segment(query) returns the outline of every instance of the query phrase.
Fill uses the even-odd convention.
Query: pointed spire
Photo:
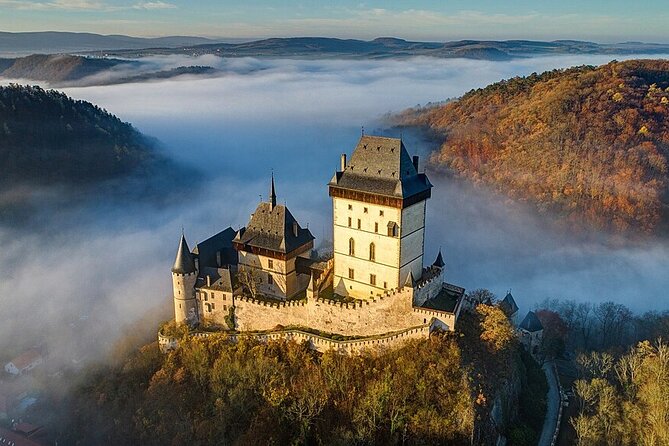
[[[176,257],[172,270],[173,273],[182,274],[187,274],[195,272],[195,265],[183,232],[182,233]]]
[[[435,266],[441,268],[443,268],[445,265],[442,255],[441,250],[441,248],[440,248],[436,259],[432,266]]]
[[[276,206],[276,197],[274,179],[273,171],[272,170],[271,180],[270,197],[269,202],[270,200],[270,210],[273,210]]]
[[[404,286],[413,288],[415,285],[415,283],[413,275],[411,271],[409,271],[409,273],[405,282]]]

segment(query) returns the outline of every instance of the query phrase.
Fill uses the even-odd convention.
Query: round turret
[[[173,293],[175,312],[175,319],[177,323],[187,322],[193,323],[198,321],[197,303],[195,297],[195,285],[197,277],[197,273],[194,260],[186,241],[185,236],[182,234],[174,264],[172,268],[173,288]]]

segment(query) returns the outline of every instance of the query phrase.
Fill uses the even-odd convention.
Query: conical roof
[[[440,268],[443,268],[445,265],[442,255],[441,250],[441,248],[438,253],[438,255],[434,263],[433,262],[433,266],[436,266]]]
[[[183,232],[181,238],[179,245],[175,261],[172,270],[173,273],[182,274],[186,274],[195,272],[195,265],[189,248],[184,235]]]

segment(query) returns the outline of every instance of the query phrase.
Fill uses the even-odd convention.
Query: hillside
[[[139,60],[126,60],[68,55],[50,55],[36,54],[24,57],[12,59],[0,59],[0,77],[11,79],[20,79],[34,81],[43,81],[56,86],[79,86],[104,85],[167,79],[185,75],[213,75],[220,72],[212,67],[202,66],[185,66],[163,69]]]
[[[65,95],[56,91],[46,91],[38,87],[12,85],[0,88],[0,162],[3,167],[0,179],[0,187],[15,186],[22,184],[35,185],[92,183],[136,172],[159,159],[150,141],[127,123],[88,102],[72,100]]]
[[[502,388],[521,374],[518,349],[510,324],[499,308],[488,307],[466,316],[468,329],[460,336],[436,332],[428,339],[411,341],[397,350],[370,351],[358,356],[343,355],[333,350],[321,354],[293,341],[270,341],[265,344],[251,338],[243,338],[237,343],[230,343],[224,333],[204,338],[184,336],[177,351],[162,355],[154,343],[122,356],[117,363],[101,365],[80,378],[67,399],[48,399],[59,407],[42,409],[53,414],[49,428],[60,444],[145,444],[149,445],[230,444],[245,445],[264,444],[453,444],[495,444],[497,432],[489,415],[496,395],[514,407],[518,395],[503,395]]]
[[[559,221],[570,228],[590,227],[621,232],[654,233],[666,231],[669,199],[667,168],[669,153],[669,60],[637,60],[624,62],[614,62],[598,67],[586,66],[509,79],[468,93],[458,100],[432,107],[411,109],[392,119],[398,125],[419,127],[432,133],[441,145],[431,159],[432,165],[445,171],[491,187],[515,199],[531,203],[543,214],[559,217]]]

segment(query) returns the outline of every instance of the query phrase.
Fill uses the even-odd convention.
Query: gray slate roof
[[[453,312],[454,311],[458,301],[464,295],[465,289],[448,283],[444,283],[441,290],[437,295],[426,301],[420,306],[423,308],[449,312]]]
[[[247,227],[239,231],[233,241],[238,243],[281,253],[289,253],[314,240],[314,237],[308,229],[297,226],[297,237],[293,232],[293,224],[298,222],[284,205],[272,206],[272,203],[261,202],[252,215]]]
[[[529,332],[535,332],[543,330],[543,326],[539,319],[533,311],[529,311],[519,326],[520,328]]]
[[[212,289],[227,292],[233,292],[233,286],[232,277],[229,269],[225,268],[218,268],[206,267],[200,269],[199,276],[196,283],[196,288]],[[209,276],[211,285],[207,286],[206,277]]]
[[[510,292],[508,292],[504,299],[500,303],[500,307],[506,314],[511,315],[515,314],[519,309],[515,301],[515,300]]]
[[[184,274],[191,273],[195,272],[195,265],[189,248],[184,235],[182,234],[174,264],[172,268],[172,273]]]
[[[336,173],[328,185],[346,189],[367,192],[387,196],[401,198],[407,198],[430,189],[432,185],[425,174],[417,172],[409,155],[401,139],[373,136],[362,136],[359,141],[344,171]]]
[[[218,267],[217,260],[217,252],[221,252],[221,265],[235,265],[239,262],[237,253],[232,246],[232,240],[234,239],[236,232],[233,228],[229,227],[224,230],[204,241],[197,244],[194,250],[199,262],[200,270],[204,267]]]

